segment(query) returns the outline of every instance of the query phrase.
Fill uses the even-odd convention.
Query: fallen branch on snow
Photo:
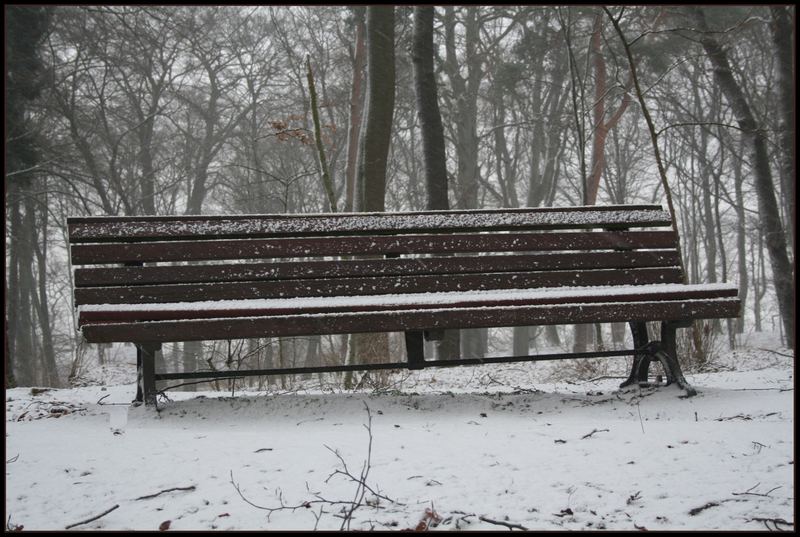
[[[66,526],[65,529],[70,529],[74,527],[92,522],[110,513],[119,507],[119,504],[117,504],[112,507],[106,511],[98,515],[88,519]]]
[[[154,498],[164,493],[175,491],[192,491],[196,489],[194,485],[186,487],[175,487],[163,490],[160,491],[154,494],[139,497],[134,499],[137,500],[135,501]]]
[[[790,522],[785,520],[781,518],[767,518],[756,517],[747,520],[750,522],[762,522],[766,527],[769,531],[786,531],[779,527],[782,525],[794,527],[794,522]],[[772,521],[773,527],[768,524]]]
[[[599,429],[594,429],[593,431],[583,436],[581,439],[585,439],[590,437],[596,433],[601,432],[609,432],[609,429],[603,429],[597,430]]]
[[[794,354],[787,354],[779,352],[774,350],[762,348],[757,348],[757,350],[759,350],[773,353],[782,356],[790,358],[794,358]]]
[[[504,526],[510,529],[510,530],[517,529],[525,531],[529,529],[521,525],[490,519],[486,517],[482,516],[478,516],[478,519],[484,522],[497,525]]]
[[[710,502],[700,507],[694,508],[689,511],[689,515],[694,516],[709,508],[713,507],[718,506],[723,503],[732,502],[745,502],[748,500],[732,498],[728,499],[721,500],[717,502]]]
[[[457,510],[451,512],[460,515],[460,520],[465,521],[468,523],[467,518],[475,517],[484,522],[509,528],[510,530],[517,529],[525,531],[529,529],[519,524],[495,520],[484,516],[473,513],[469,513]],[[448,522],[452,517],[449,517],[442,522]]]
[[[690,516],[695,516],[707,509],[712,507],[719,506],[720,504],[716,502],[709,502],[704,505],[690,510],[689,513]]]
[[[770,497],[770,493],[782,487],[778,486],[771,489],[765,493],[761,493],[751,492],[753,490],[757,488],[760,484],[760,482],[746,491],[741,493],[733,492],[732,495],[736,496],[749,495],[765,497]]]
[[[368,423],[364,425],[369,437],[366,460],[363,462],[360,474],[356,475],[352,473],[344,459],[339,452],[326,445],[324,447],[333,453],[339,461],[342,468],[334,470],[325,481],[326,483],[332,478],[338,474],[357,484],[353,500],[331,500],[324,497],[319,493],[308,491],[317,499],[304,501],[296,505],[288,505],[284,503],[282,493],[279,494],[279,507],[268,507],[255,504],[245,497],[238,484],[234,480],[232,470],[230,482],[243,501],[256,508],[267,512],[267,520],[274,512],[283,510],[294,511],[301,509],[311,509],[314,504],[321,504],[319,513],[312,512],[316,519],[318,526],[325,505],[334,506],[341,506],[341,512],[332,516],[343,519],[340,530],[349,530],[351,522],[357,509],[365,505],[379,509],[378,501],[383,500],[396,504],[400,504],[386,496],[379,493],[367,484],[367,480],[371,467],[371,461],[373,438],[371,427],[372,423],[372,417],[368,405],[364,403],[368,418]],[[368,492],[374,496],[375,500],[365,498]]]

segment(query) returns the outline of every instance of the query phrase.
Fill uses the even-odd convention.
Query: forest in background
[[[746,331],[779,330],[788,347],[794,347],[795,172],[794,6],[662,7],[450,6],[431,9],[433,87],[416,84],[414,39],[425,14],[421,7],[314,7],[6,6],[6,319],[6,385],[65,385],[79,381],[83,372],[117,356],[106,347],[81,344],[75,325],[66,242],[66,217],[84,215],[243,214],[381,210],[466,209],[648,203],[666,204],[670,191],[690,283],[736,283],[744,306],[742,318],[708,323],[701,329],[703,347],[723,338],[732,349]],[[244,361],[291,366],[343,360],[347,338],[317,337],[166,345],[163,359],[167,368],[227,368]],[[564,344],[576,349],[621,344],[625,332],[614,326],[595,330],[546,327],[463,331],[460,342],[461,356],[482,356],[504,346],[522,349]],[[431,99],[439,105],[446,169],[431,174],[420,113]],[[389,152],[380,174],[364,166],[363,151],[381,137],[367,135],[370,117],[383,108]],[[402,350],[400,339],[389,338],[393,353]]]

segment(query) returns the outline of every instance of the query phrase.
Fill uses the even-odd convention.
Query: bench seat
[[[310,297],[286,299],[238,300],[150,304],[123,304],[82,306],[79,311],[79,323],[88,342],[112,342],[124,338],[138,341],[207,340],[246,337],[255,330],[267,337],[282,335],[300,336],[304,335],[421,329],[471,328],[528,324],[559,324],[601,322],[629,322],[633,320],[663,321],[735,315],[739,307],[736,286],[724,284],[693,285],[673,284],[654,284],[645,286],[620,286],[529,289],[509,289],[498,291],[475,291],[389,295]],[[480,318],[485,313],[488,323]]]

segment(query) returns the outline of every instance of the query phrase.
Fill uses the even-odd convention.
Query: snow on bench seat
[[[736,296],[737,287],[727,284],[652,284],[593,287],[579,287],[531,289],[510,289],[486,291],[469,291],[383,295],[316,297],[303,297],[284,299],[262,299],[183,302],[152,304],[104,304],[84,305],[79,308],[79,321],[81,325],[97,322],[123,322],[133,320],[166,320],[307,314],[399,310],[411,310],[552,304],[583,303],[638,302],[644,301],[706,299]]]

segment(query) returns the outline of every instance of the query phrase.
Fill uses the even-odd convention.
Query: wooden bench
[[[546,359],[634,355],[633,369],[623,386],[646,381],[651,360],[662,361],[668,383],[677,383],[691,395],[696,392],[684,379],[677,359],[675,331],[697,319],[737,317],[740,307],[736,288],[727,284],[683,285],[675,236],[668,213],[652,205],[435,212],[227,216],[87,217],[68,219],[71,262],[74,267],[74,301],[83,338],[90,343],[131,342],[137,346],[139,378],[138,400],[153,405],[157,396],[156,381],[374,369],[438,367]],[[155,354],[165,342],[405,331],[407,362],[239,371],[155,372]],[[630,324],[635,348],[627,350],[433,361],[424,359],[423,340],[438,337],[444,329],[584,323],[625,322]],[[649,341],[645,322],[662,322],[661,341]]]

